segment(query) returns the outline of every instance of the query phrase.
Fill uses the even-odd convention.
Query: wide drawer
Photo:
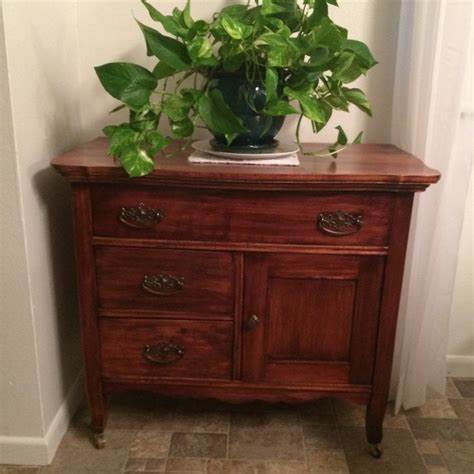
[[[233,323],[223,321],[183,321],[131,319],[127,320],[102,318],[100,322],[100,337],[102,368],[103,375],[110,378],[119,377],[160,377],[226,379],[231,378]]]
[[[95,248],[99,305],[101,308],[138,309],[169,312],[218,313],[232,313],[234,304],[234,281],[233,260],[232,253],[205,251],[169,250],[165,249],[131,248],[99,246]]]
[[[387,244],[392,208],[392,195],[388,193],[316,193],[256,191],[231,191],[142,187],[134,186],[119,186],[103,184],[92,186],[93,231],[95,236],[171,240],[212,241],[294,244],[355,245],[383,246]]]

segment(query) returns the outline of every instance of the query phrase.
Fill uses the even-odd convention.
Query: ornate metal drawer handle
[[[163,365],[172,363],[177,361],[183,358],[185,351],[184,347],[175,344],[163,342],[158,344],[150,346],[151,345],[145,345],[143,352],[144,357],[148,360],[154,363]]]
[[[164,216],[163,210],[148,207],[143,203],[139,203],[138,207],[121,207],[119,214],[119,220],[126,225],[133,228],[144,229],[151,228],[160,223]]]
[[[163,273],[158,275],[144,275],[142,283],[142,288],[146,291],[153,294],[161,296],[167,296],[175,294],[184,289],[184,278],[180,277],[176,277],[169,274]]]
[[[340,210],[330,213],[320,213],[318,216],[317,221],[319,229],[328,234],[336,236],[343,236],[352,234],[357,232],[362,228],[363,216],[359,214],[345,212]]]

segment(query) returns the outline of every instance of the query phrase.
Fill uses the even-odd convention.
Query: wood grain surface
[[[168,159],[158,155],[154,172],[149,176],[134,179],[142,184],[154,184],[227,189],[231,188],[248,189],[333,189],[336,184],[339,190],[348,189],[358,189],[423,190],[430,184],[437,182],[440,177],[438,172],[426,166],[418,159],[392,145],[365,144],[349,146],[339,154],[337,159],[326,157],[322,158],[299,155],[301,166],[296,167],[193,164],[188,163],[187,157],[192,150],[185,150]],[[107,156],[107,138],[98,138],[52,160],[52,165],[71,181],[130,183],[130,179],[119,165]],[[325,145],[317,144],[305,144],[306,150],[313,151],[321,149]]]
[[[367,405],[366,428],[368,442],[380,443],[388,395],[402,279],[414,192],[423,190],[440,178],[439,173],[425,166],[421,161],[391,145],[352,145],[340,153],[339,159],[300,156],[300,167],[189,164],[186,150],[171,158],[158,157],[153,174],[133,180],[106,155],[107,141],[99,138],[53,160],[52,164],[72,183],[77,265],[87,393],[91,412],[91,427],[101,448],[107,416],[107,394],[121,390],[147,390],[177,397],[216,398],[232,402],[259,400],[296,403],[333,395]]]

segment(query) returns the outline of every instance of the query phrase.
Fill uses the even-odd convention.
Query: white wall
[[[36,362],[36,351],[32,317],[32,303],[30,299],[30,289],[26,256],[26,243],[24,237],[24,223],[22,217],[22,205],[19,193],[19,176],[12,124],[10,95],[6,62],[2,8],[0,2],[0,83],[4,85],[0,90],[0,104],[2,128],[3,129],[0,143],[1,175],[10,178],[2,180],[0,206],[1,231],[0,235],[1,275],[0,296],[1,305],[0,327],[1,347],[0,358],[1,362],[0,381],[0,434],[11,436],[19,435],[38,436],[42,434],[42,422],[39,399],[39,383]],[[17,418],[17,411],[26,414]],[[15,406],[15,410],[8,409]]]
[[[1,387],[4,418],[1,428],[2,462],[48,463],[69,421],[68,406],[81,396],[81,389],[76,382],[80,369],[79,333],[77,321],[70,209],[68,184],[49,166],[50,159],[80,142],[78,58],[76,7],[74,2],[15,1],[4,0],[3,15],[7,74],[2,76],[9,88],[11,117],[1,122],[13,126],[10,134],[5,136],[9,147],[1,161],[12,169],[2,174],[9,197],[2,202],[13,207],[1,213],[7,220],[6,238],[13,241],[16,253],[12,253],[9,246],[5,248],[6,277],[1,289],[7,293],[7,318],[3,319],[2,335],[6,340],[7,357],[2,362],[2,375],[7,382]],[[10,232],[13,227],[18,235]]]

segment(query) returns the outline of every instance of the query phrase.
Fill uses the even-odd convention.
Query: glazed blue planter
[[[210,88],[220,90],[226,103],[235,115],[241,119],[243,124],[249,131],[238,136],[229,146],[224,135],[215,134],[211,144],[216,149],[232,151],[247,152],[269,150],[277,146],[279,142],[274,138],[281,128],[286,116],[268,116],[262,113],[266,99],[265,84],[259,80],[249,82],[244,74],[222,72],[211,81]],[[283,88],[283,83],[279,87]]]

